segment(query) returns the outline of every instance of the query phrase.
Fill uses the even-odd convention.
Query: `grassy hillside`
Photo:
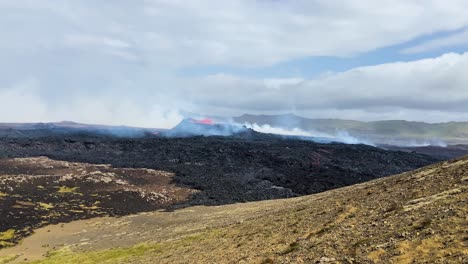
[[[256,123],[260,125],[268,124],[274,126],[289,128],[300,128],[304,130],[311,130],[325,133],[334,134],[338,130],[344,130],[355,136],[366,137],[376,140],[392,139],[440,139],[455,143],[461,143],[468,142],[468,122],[429,123],[398,120],[364,122],[352,120],[330,119],[309,119],[294,115],[288,114],[286,115],[245,115],[235,118],[236,121],[241,122]]]
[[[92,220],[78,221],[60,226],[51,226],[38,230],[36,234],[24,240],[21,245],[1,251],[7,264],[11,260],[36,259],[35,263],[466,263],[468,259],[468,204],[468,157],[452,161],[441,163],[411,172],[318,194],[296,198],[212,207],[193,207],[173,212],[154,212],[118,218],[97,218]]]

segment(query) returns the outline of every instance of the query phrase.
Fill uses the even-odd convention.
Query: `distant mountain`
[[[51,134],[59,134],[82,133],[82,132],[99,134],[112,135],[120,137],[128,137],[143,136],[148,133],[158,133],[164,131],[164,129],[144,128],[125,126],[118,126],[94,124],[86,124],[67,121],[61,121],[63,122],[33,123],[0,123],[0,136],[7,137],[25,137],[32,136],[34,137],[47,136]]]
[[[365,139],[373,142],[377,144],[381,144],[424,145],[433,145],[444,144],[440,140],[449,143],[468,143],[468,122],[429,123],[398,120],[378,121],[366,122],[353,120],[331,119],[310,119],[291,114],[279,115],[254,115],[246,114],[233,119],[240,123],[248,123],[260,125],[267,125],[289,129],[298,128],[307,131],[311,131],[329,134],[333,135],[340,131],[346,131],[349,135]]]
[[[208,116],[214,124],[191,124],[186,120],[202,120],[207,116],[191,114],[197,118],[188,118],[172,129],[176,135],[218,135],[231,134],[240,125],[247,123],[261,126],[268,125],[272,127],[290,130],[299,129],[311,133],[310,137],[319,138],[328,138],[335,139],[340,142],[353,143],[362,143],[374,145],[393,145],[409,147],[436,146],[444,146],[448,144],[468,144],[468,122],[429,123],[399,120],[376,121],[366,122],[353,120],[333,119],[310,119],[292,114],[274,115],[255,115],[247,114],[237,117],[230,117]],[[61,122],[41,123],[0,123],[0,136],[15,134],[23,134],[30,130],[42,130],[46,132],[67,133],[81,131],[111,134],[119,136],[128,136],[143,135],[147,133],[160,133],[167,129],[146,128],[92,124],[85,124],[68,121]],[[278,131],[257,131],[275,134]],[[196,129],[203,127],[203,131],[208,133],[201,133]],[[343,138],[351,138],[351,140],[343,140]],[[221,128],[218,123],[224,124]]]
[[[59,122],[53,122],[21,123],[0,123],[0,129],[9,129],[7,128],[16,129],[20,129],[24,130],[31,129],[45,129],[64,128],[87,129],[108,129],[120,128],[143,129],[138,127],[125,126],[121,125],[121,126],[106,125],[96,124],[88,124],[80,123],[69,121],[63,121]]]

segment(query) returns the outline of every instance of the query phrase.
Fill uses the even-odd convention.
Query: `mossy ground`
[[[165,251],[169,251],[172,249],[185,246],[188,246],[193,243],[202,239],[201,235],[191,235],[179,240],[166,243],[143,243],[127,248],[116,248],[107,250],[78,253],[74,252],[66,247],[53,251],[49,252],[46,259],[31,262],[31,263],[42,264],[51,264],[74,263],[88,264],[107,263],[124,263],[149,255],[156,256],[161,254]]]
[[[0,249],[17,244],[20,240],[32,234],[33,230],[46,225],[108,215],[126,215],[144,211],[153,211],[186,200],[195,191],[187,188],[176,186],[172,181],[172,175],[164,171],[141,169],[114,168],[108,165],[99,165],[52,160],[46,157],[0,159],[0,234],[11,229],[17,231],[7,239],[0,237]],[[153,195],[162,193],[166,195]]]

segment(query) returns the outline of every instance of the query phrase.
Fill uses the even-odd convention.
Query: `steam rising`
[[[247,127],[252,129],[258,132],[265,133],[283,135],[299,136],[312,137],[327,137],[328,135],[320,133],[313,133],[297,128],[289,129],[278,127],[273,127],[267,124],[263,125],[259,125],[255,123],[253,124],[247,123],[243,124]]]
[[[237,133],[247,130],[246,127],[236,123],[214,123],[214,121],[208,118],[198,119],[194,119],[190,118],[184,120],[172,129],[166,132],[162,133],[163,136],[172,137],[179,137],[202,136],[230,136]]]
[[[337,130],[337,131],[334,135],[320,132],[316,131],[306,131],[299,128],[295,128],[289,129],[278,127],[273,127],[267,124],[263,125],[244,123],[245,126],[254,130],[258,132],[265,133],[282,135],[289,136],[296,136],[307,140],[324,142],[324,141],[345,143],[348,144],[363,144],[370,145],[374,146],[374,144],[367,140],[360,139],[352,136],[346,131]]]
[[[402,147],[423,147],[432,146],[443,147],[447,147],[448,145],[447,143],[440,139],[431,139],[427,140],[410,140],[401,142],[396,142],[392,145],[394,145]]]

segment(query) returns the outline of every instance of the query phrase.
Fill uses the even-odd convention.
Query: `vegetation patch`
[[[41,202],[37,203],[40,204],[38,205],[44,209],[48,210],[54,208],[54,205],[53,205],[49,203],[46,203]]]
[[[73,252],[70,248],[66,247],[61,249],[49,252],[46,259],[33,262],[35,264],[51,264],[74,263],[92,264],[109,263],[119,263],[124,262],[130,259],[134,260],[136,258],[146,256],[152,256],[161,254],[163,252],[176,248],[183,247],[198,241],[204,237],[200,234],[185,237],[179,240],[163,243],[143,243],[127,248],[117,248],[105,250],[88,252]]]
[[[57,187],[60,189],[56,192],[61,193],[74,193],[78,188],[79,187],[75,187],[59,186],[61,187]]]
[[[14,238],[15,236],[15,231],[14,229],[10,229],[4,232],[0,232],[0,241],[10,240]]]
[[[13,229],[9,229],[9,230],[2,232],[0,232],[0,248],[3,247],[8,247],[13,245],[15,244],[11,242],[15,237],[15,233],[17,232]]]
[[[8,256],[0,256],[0,264],[5,264],[15,260],[20,256],[16,255],[10,255]]]
[[[14,243],[6,241],[0,241],[0,247],[9,247],[14,245]]]
[[[154,252],[158,250],[160,246],[157,244],[152,245],[148,244],[140,244],[129,248],[119,248],[107,250],[90,252],[76,253],[72,251],[66,247],[59,250],[49,252],[46,259],[33,262],[31,263],[51,264],[74,263],[84,263],[88,264],[101,263],[113,263],[125,261],[131,257],[133,258],[145,255],[149,252]]]

